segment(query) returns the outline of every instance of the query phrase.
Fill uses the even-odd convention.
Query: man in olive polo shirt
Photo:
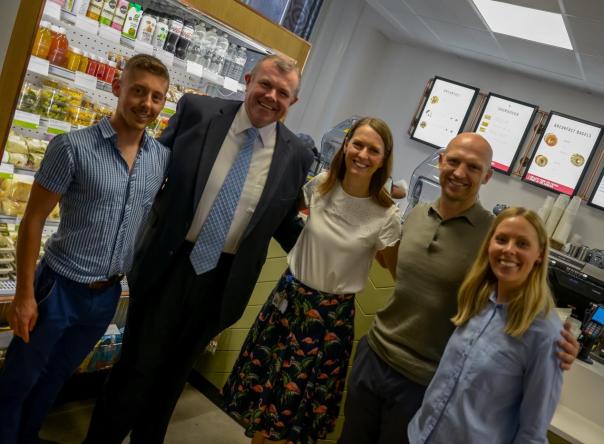
[[[407,442],[407,424],[421,405],[424,393],[435,371],[454,326],[450,319],[457,311],[457,292],[489,228],[493,216],[477,201],[480,186],[487,183],[492,175],[491,165],[492,151],[488,142],[480,135],[473,133],[463,133],[453,138],[439,159],[441,197],[433,204],[418,204],[409,215],[403,226],[403,232],[398,251],[394,248],[384,253],[383,260],[396,280],[395,290],[389,302],[376,314],[374,322],[366,337],[359,342],[353,367],[348,382],[348,392],[345,408],[345,423],[339,444],[398,444]],[[563,332],[564,339],[559,343],[564,351],[559,353],[563,368],[570,367],[578,350],[578,344]]]

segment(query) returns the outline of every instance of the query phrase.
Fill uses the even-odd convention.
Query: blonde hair
[[[496,229],[503,220],[513,217],[522,217],[531,224],[536,231],[543,258],[534,265],[521,289],[512,295],[508,303],[505,332],[512,336],[521,337],[538,315],[546,315],[554,306],[554,301],[547,282],[549,242],[547,234],[540,218],[534,211],[519,207],[513,207],[505,210],[498,215],[493,222],[480,248],[478,255],[458,292],[458,313],[451,319],[456,326],[462,326],[472,317],[481,311],[487,303],[490,294],[497,284],[497,279],[490,267],[488,256],[488,250],[490,242]]]
[[[381,138],[384,144],[384,156],[383,165],[372,175],[369,188],[369,194],[379,205],[388,208],[394,204],[390,196],[383,186],[391,175],[393,160],[392,154],[393,146],[393,139],[391,131],[387,124],[381,119],[369,117],[364,117],[355,122],[346,135],[338,151],[334,156],[331,163],[326,180],[318,186],[319,195],[324,195],[331,191],[338,181],[343,181],[346,171],[344,148],[359,127],[367,125],[375,131]]]
[[[297,97],[301,87],[301,72],[296,60],[281,54],[271,54],[265,56],[257,62],[250,72],[250,76],[254,77],[257,73],[262,65],[266,63],[274,63],[274,66],[283,74],[288,74],[291,72],[295,72],[298,81],[294,93],[294,97]]]

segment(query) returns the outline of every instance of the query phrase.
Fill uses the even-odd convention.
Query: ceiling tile
[[[601,0],[564,0],[564,6],[566,14],[574,16],[596,20],[604,21],[604,2]]]
[[[490,32],[464,27],[441,21],[424,18],[423,20],[426,24],[438,37],[445,45],[451,45],[467,49],[473,51],[490,55],[500,58],[507,58]]]
[[[577,78],[583,78],[574,52],[560,48],[541,44],[496,33],[496,37],[503,50],[513,62],[531,66],[539,69]]]
[[[487,30],[486,26],[481,16],[475,8],[473,3],[469,0],[400,0],[410,7],[415,13],[421,16],[450,22],[465,26],[483,30]]]
[[[604,24],[599,22],[577,17],[568,16],[567,21],[569,24],[572,37],[576,46],[576,50],[581,53],[603,57],[604,57]]]
[[[417,16],[413,15],[409,9],[399,0],[368,0],[368,4],[378,13],[394,26],[398,28],[400,33],[407,35],[408,39],[419,41],[427,44],[431,44],[435,46],[441,46],[437,36],[429,30],[423,22],[419,20]]]
[[[597,83],[604,86],[604,58],[595,57],[583,54],[580,54],[580,56],[585,75],[586,80],[591,83]]]
[[[497,0],[503,3],[507,3],[530,8],[557,13],[561,13],[560,7],[557,0]],[[573,0],[571,1],[575,2],[578,0]]]

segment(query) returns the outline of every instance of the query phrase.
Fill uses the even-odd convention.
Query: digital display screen
[[[572,196],[576,193],[578,186],[586,171],[594,151],[599,142],[602,135],[602,126],[576,118],[552,112],[548,118],[545,128],[536,148],[533,153],[529,166],[524,173],[523,180],[543,188]]]
[[[510,174],[520,148],[530,128],[531,123],[537,110],[537,106],[518,101],[490,93],[474,131],[484,137],[490,144],[493,150],[492,168],[503,173]]]
[[[436,76],[411,136],[412,139],[422,142],[437,148],[445,148],[452,138],[461,132],[465,124],[479,90],[476,88],[438,77]]]
[[[604,307],[602,307],[598,306],[594,314],[593,315],[591,320],[601,325],[604,325]]]
[[[603,170],[597,183],[588,202],[589,205],[596,207],[604,211],[604,170]]]

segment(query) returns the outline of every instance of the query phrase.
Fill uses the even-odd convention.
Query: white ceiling
[[[562,14],[573,46],[573,51],[494,33],[488,27],[472,0],[365,0],[393,26],[382,29],[392,40],[403,42],[412,42],[441,49],[462,56],[536,76],[562,82],[590,92],[604,94],[604,0],[498,0],[500,1]]]

